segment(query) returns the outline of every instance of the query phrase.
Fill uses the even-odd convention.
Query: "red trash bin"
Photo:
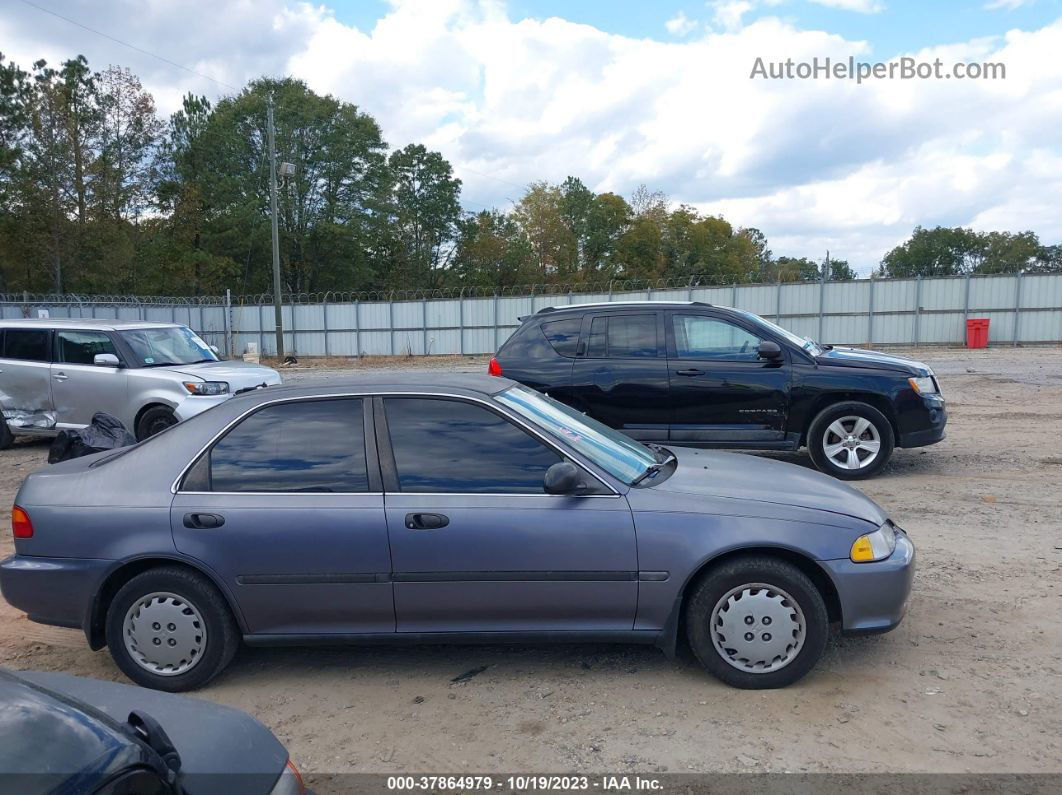
[[[966,343],[966,347],[979,349],[988,347],[990,318],[984,318],[982,319],[967,319],[966,324],[967,330]]]

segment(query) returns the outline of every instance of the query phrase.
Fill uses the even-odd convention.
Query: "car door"
[[[58,329],[54,332],[53,359],[50,369],[52,397],[58,427],[65,428],[87,426],[96,412],[103,411],[121,418],[127,416],[128,388],[128,374],[124,368],[94,365],[94,357],[98,354],[120,355],[110,335],[103,331]]]
[[[785,353],[777,360],[760,359],[757,349],[762,338],[749,327],[727,318],[707,313],[676,311],[668,313],[667,321],[670,416],[670,439],[674,444],[695,443],[725,446],[779,446],[785,441],[791,369]]]
[[[56,425],[51,394],[50,373],[50,348],[51,330],[43,328],[24,328],[11,327],[1,330],[3,337],[0,352],[0,407],[4,417],[13,428],[36,430],[50,430]]]
[[[233,592],[250,634],[339,634],[392,632],[395,627],[388,542],[373,434],[366,434],[363,399],[343,397],[270,403],[245,417],[207,450],[185,476],[171,507],[171,527],[177,550],[208,565]]]
[[[583,332],[586,341],[584,354],[574,361],[571,393],[573,406],[608,425],[642,441],[666,441],[669,418],[668,403],[668,368],[659,311],[643,310],[592,313],[585,316]]]
[[[394,568],[395,607],[398,632],[433,632],[631,630],[637,605],[637,554],[633,520],[625,499],[592,475],[587,478],[600,485],[594,495],[562,496],[543,493],[544,471],[563,458],[557,448],[484,403],[454,397],[394,396],[379,399],[377,428],[385,481],[387,522]]]

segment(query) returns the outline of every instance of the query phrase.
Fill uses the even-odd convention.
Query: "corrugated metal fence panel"
[[[484,354],[496,350],[519,325],[519,318],[549,306],[613,301],[690,300],[740,308],[762,315],[799,335],[837,344],[866,344],[963,343],[966,317],[990,318],[990,343],[1011,344],[1016,333],[1020,342],[1062,342],[1062,273],[943,278],[671,288],[604,293],[536,295],[323,304],[298,304],[283,307],[286,349],[298,355]],[[46,309],[50,316],[173,322],[188,324],[212,344],[241,354],[252,341],[266,354],[275,353],[273,305],[139,304],[132,300],[118,303],[75,302],[27,304],[12,302],[0,304],[0,318],[20,318]]]

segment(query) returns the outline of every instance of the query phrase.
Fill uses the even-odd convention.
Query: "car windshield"
[[[497,401],[514,410],[540,428],[570,446],[618,479],[630,485],[641,475],[657,463],[657,457],[651,449],[555,400],[525,387],[515,386],[495,396]]]
[[[767,329],[814,356],[819,356],[823,352],[822,345],[806,337],[801,337],[790,331],[758,315],[748,312],[738,310],[739,313],[755,323]]]
[[[186,326],[174,326],[128,330],[119,332],[121,337],[133,351],[138,360],[138,366],[153,367],[171,365],[183,365],[196,363],[218,361],[217,357],[207,343]]]

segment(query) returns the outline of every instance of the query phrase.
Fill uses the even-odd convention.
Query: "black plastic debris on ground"
[[[455,677],[450,681],[453,683],[459,683],[468,681],[487,670],[492,666],[484,665],[469,670]]]
[[[93,415],[90,425],[85,428],[59,431],[49,450],[48,463],[53,464],[100,452],[121,448],[135,444],[136,440],[116,417],[103,412],[99,412]]]

